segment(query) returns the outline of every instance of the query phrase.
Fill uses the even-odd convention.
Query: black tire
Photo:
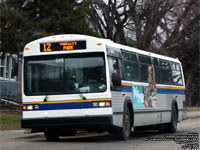
[[[175,106],[175,104],[173,104],[171,114],[171,122],[160,126],[159,132],[160,131],[161,133],[165,132],[163,133],[175,133],[177,129],[178,116],[177,109]]]
[[[49,141],[54,141],[58,140],[59,136],[56,132],[50,131],[45,131],[44,134],[45,138]]]
[[[123,123],[121,129],[120,127],[119,132],[118,134],[120,139],[125,141],[128,140],[131,132],[131,124],[130,111],[127,105],[126,105],[124,109],[123,119]]]
[[[167,128],[169,133],[175,133],[177,129],[178,115],[177,117],[178,112],[177,114],[177,110],[174,104],[172,107],[172,112],[171,121],[168,125],[167,123]]]

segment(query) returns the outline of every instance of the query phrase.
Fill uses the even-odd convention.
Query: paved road
[[[183,136],[187,135],[190,133],[197,133],[198,136],[200,132],[200,118],[190,118],[178,124],[178,129],[176,134],[161,134],[156,131],[134,132],[131,135],[130,140],[126,141],[119,141],[115,139],[110,135],[106,133],[98,134],[99,135],[94,134],[80,135],[73,137],[60,137],[59,141],[53,142],[46,141],[42,133],[32,134],[23,134],[23,130],[13,131],[1,131],[0,150],[142,150],[153,150],[157,149],[168,150],[181,150],[184,144],[178,144],[172,139],[173,135],[175,140],[183,139]],[[163,141],[151,141],[154,140],[159,140],[159,137]],[[182,138],[179,136],[182,135]]]
[[[187,112],[187,117],[190,118],[199,118],[200,116],[200,111],[193,111],[191,112]]]

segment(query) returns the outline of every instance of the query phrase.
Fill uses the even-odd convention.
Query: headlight
[[[39,109],[39,105],[34,105],[34,109]]]
[[[33,105],[28,105],[27,108],[27,110],[33,110]]]
[[[105,102],[99,102],[99,106],[101,107],[105,106]]]
[[[35,105],[23,105],[23,110],[39,110],[40,106],[37,104]]]
[[[102,107],[111,106],[111,102],[93,102],[92,105],[94,107]]]
[[[98,107],[98,102],[94,102],[92,103],[93,107]]]

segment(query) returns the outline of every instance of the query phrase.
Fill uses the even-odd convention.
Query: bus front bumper
[[[110,115],[106,115],[108,116],[102,116],[78,117],[70,117],[64,118],[66,117],[58,118],[46,118],[28,119],[23,119],[21,120],[21,124],[22,128],[29,128],[37,130],[44,130],[48,128],[90,128],[94,127],[95,128],[99,127],[102,128],[111,126],[113,121],[112,120],[112,116]]]

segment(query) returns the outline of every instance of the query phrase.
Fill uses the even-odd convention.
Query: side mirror
[[[113,73],[112,76],[112,81],[114,86],[121,86],[121,78],[119,73]]]

